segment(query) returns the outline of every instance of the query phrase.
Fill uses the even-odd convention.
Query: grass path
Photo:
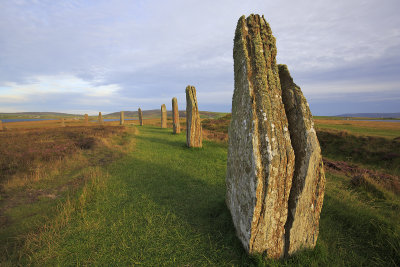
[[[128,156],[110,165],[105,170],[108,174],[103,186],[94,186],[83,192],[74,210],[55,231],[51,226],[30,245],[29,255],[24,258],[22,263],[34,263],[38,265],[129,265],[142,264],[146,266],[173,265],[208,266],[255,265],[297,265],[301,266],[382,264],[387,266],[398,263],[399,236],[398,215],[400,209],[398,203],[387,202],[383,199],[377,200],[362,191],[351,188],[345,178],[329,174],[325,201],[321,217],[320,236],[315,250],[304,252],[284,262],[273,261],[263,262],[260,257],[251,258],[247,256],[235,235],[229,213],[224,202],[225,195],[226,145],[205,141],[203,149],[188,149],[185,145],[185,134],[173,135],[170,129],[161,129],[149,126],[140,127],[136,139],[136,149]]]
[[[111,165],[107,170],[109,174],[106,187],[102,193],[96,193],[90,204],[70,220],[67,227],[61,230],[61,236],[54,241],[51,236],[42,237],[44,242],[51,240],[51,246],[34,251],[33,260],[39,263],[70,265],[80,264],[129,265],[133,264],[158,265],[206,265],[243,264],[249,261],[234,234],[224,202],[225,188],[226,146],[205,142],[203,149],[188,149],[185,145],[185,135],[172,135],[168,129],[161,129],[147,126],[139,129],[135,151],[126,158]]]

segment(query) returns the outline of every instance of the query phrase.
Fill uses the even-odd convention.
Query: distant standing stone
[[[289,124],[289,130],[295,155],[295,169],[292,182],[292,186],[289,198],[288,217],[285,228],[286,250],[287,255],[291,255],[302,248],[313,248],[316,244],[319,231],[319,220],[323,202],[325,185],[325,177],[322,158],[321,151],[314,126],[314,121],[308,103],[301,90],[294,82],[286,65],[279,65],[279,74],[282,91],[282,98]]]
[[[138,112],[140,126],[143,126],[143,116],[142,111],[139,107]]]
[[[61,127],[65,127],[65,123],[64,118],[61,118]]]
[[[88,114],[86,114],[85,113],[84,118],[85,125],[88,125]]]
[[[234,60],[234,92],[232,102],[232,117],[229,129],[229,138],[226,183],[227,188],[226,203],[231,213],[236,232],[244,247],[250,253],[261,253],[270,258],[280,258],[284,256],[284,238],[288,209],[288,202],[294,168],[295,159],[288,129],[288,123],[282,101],[276,57],[277,52],[275,39],[269,25],[264,18],[257,15],[250,15],[247,19],[243,16],[239,19],[235,33],[233,54]]]
[[[167,112],[165,104],[162,104],[161,107],[161,128],[167,128]]]
[[[173,133],[176,134],[180,133],[180,128],[179,113],[177,99],[175,96],[173,99],[172,97],[172,107],[173,125]]]
[[[103,125],[102,124],[104,123],[103,118],[101,112],[99,112],[98,120],[99,124]]]
[[[0,131],[3,131],[4,130],[2,121],[0,119]]]
[[[199,114],[198,106],[195,87],[190,85],[186,87],[186,113],[187,135],[187,147],[202,147],[202,131],[201,122]]]
[[[124,111],[121,111],[120,114],[120,125],[123,125],[124,123]]]

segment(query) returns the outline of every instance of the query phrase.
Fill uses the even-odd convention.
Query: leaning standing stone
[[[143,116],[142,111],[139,107],[138,112],[140,126],[143,126]]]
[[[190,85],[186,87],[186,113],[187,135],[187,147],[202,147],[202,130],[198,107],[195,87]]]
[[[175,96],[173,99],[172,97],[172,107],[173,125],[173,133],[176,134],[180,133],[180,129],[179,114],[177,99]]]
[[[98,120],[99,124],[103,125],[102,124],[104,123],[103,118],[101,112],[99,112]]]
[[[288,210],[288,202],[294,168],[294,154],[291,144],[288,128],[288,123],[281,97],[281,92],[276,57],[277,51],[274,38],[270,27],[263,17],[256,15],[250,15],[247,19],[243,16],[238,20],[234,41],[234,82],[235,86],[232,102],[232,117],[229,129],[229,141],[226,182],[227,188],[226,203],[231,213],[236,232],[244,247],[250,253],[262,253],[270,258],[281,258],[284,254],[284,242],[285,226]]]
[[[124,111],[121,111],[120,114],[120,125],[123,125],[124,123]]]
[[[289,212],[285,228],[286,253],[290,255],[302,248],[311,248],[315,247],[319,231],[319,220],[324,197],[325,179],[321,151],[314,126],[314,121],[308,103],[301,90],[294,82],[286,65],[279,65],[279,73],[282,90],[282,97],[289,125],[289,130],[295,155],[295,168],[289,200],[288,207]]]
[[[167,128],[167,112],[165,104],[162,104],[161,107],[161,128]]]

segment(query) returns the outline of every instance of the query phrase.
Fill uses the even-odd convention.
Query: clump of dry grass
[[[113,135],[121,134],[125,131],[125,127],[68,127],[64,128],[22,130],[18,130],[7,132],[3,132],[0,136],[0,173],[0,182],[3,182],[12,176],[17,174],[21,176],[32,174],[33,178],[39,176],[41,171],[47,163],[56,163],[63,159],[69,155],[75,154],[80,150],[86,150],[94,148],[102,138],[106,138]]]
[[[59,210],[61,214],[55,225],[44,225],[42,230],[55,232],[57,227],[65,226],[68,222],[69,215],[75,210],[82,209],[91,198],[93,192],[105,186],[104,180],[108,177],[100,167],[116,160],[126,153],[132,151],[134,144],[132,135],[136,133],[136,128],[122,126],[99,126],[95,127],[75,127],[16,130],[0,134],[0,166],[1,170],[0,175],[0,229],[0,250],[8,251],[7,254],[16,255],[24,242],[35,244],[35,235],[26,237],[29,232],[37,230],[38,226],[47,221],[46,217],[54,215],[58,201],[63,200]],[[74,195],[77,191],[81,192],[78,200],[64,199],[68,195]],[[0,254],[0,262],[9,256]]]

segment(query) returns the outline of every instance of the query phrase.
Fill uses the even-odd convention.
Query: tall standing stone
[[[173,133],[176,134],[180,133],[180,128],[179,113],[177,99],[175,96],[173,99],[172,97],[172,108],[173,126]]]
[[[199,114],[198,106],[195,87],[190,85],[186,87],[186,113],[187,135],[187,147],[202,147],[202,131],[201,122]]]
[[[257,15],[250,15],[247,19],[243,16],[239,19],[235,33],[233,54],[234,60],[234,82],[235,86],[232,102],[232,117],[229,129],[229,140],[226,183],[227,187],[226,203],[231,213],[237,234],[245,249],[250,253],[262,253],[271,258],[281,258],[284,254],[285,224],[287,219],[289,194],[291,189],[295,158],[288,129],[288,123],[281,97],[281,90],[276,59],[276,42],[269,25],[264,18]]]
[[[167,112],[165,104],[162,104],[161,107],[161,128],[167,128]]]
[[[279,74],[282,90],[282,98],[288,120],[291,139],[295,155],[295,169],[292,182],[292,186],[289,198],[288,217],[285,228],[285,242],[286,252],[289,256],[302,248],[313,248],[316,243],[319,231],[319,220],[323,202],[325,183],[325,178],[320,146],[317,137],[311,112],[306,99],[303,95],[301,89],[294,83],[292,78],[286,65],[279,65]]]
[[[85,114],[84,117],[84,122],[87,127],[88,124],[88,114]]]
[[[124,111],[121,111],[120,114],[120,125],[123,125],[124,123]]]
[[[0,119],[0,131],[3,131],[4,130],[2,121]]]
[[[142,111],[139,107],[138,112],[140,126],[143,126],[143,116]]]
[[[61,118],[60,122],[61,120],[61,127],[65,127],[65,122],[64,118]]]
[[[104,123],[103,118],[101,112],[99,112],[98,121],[100,125],[103,125]]]

